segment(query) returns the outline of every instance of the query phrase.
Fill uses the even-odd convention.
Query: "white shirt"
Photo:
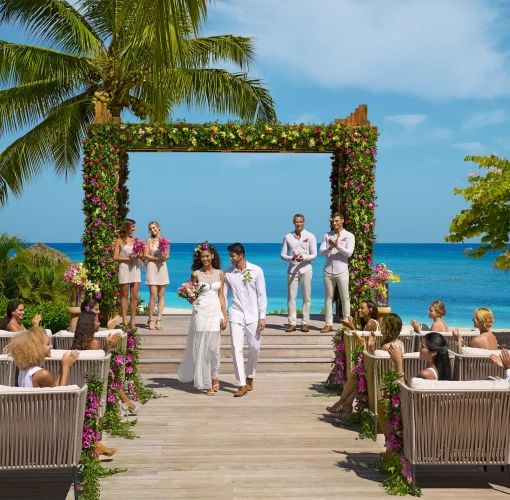
[[[506,379],[509,383],[510,381],[510,369],[507,369],[506,372]]]
[[[336,275],[348,271],[348,260],[353,254],[355,243],[355,238],[353,234],[344,229],[340,233],[338,242],[338,246],[331,249],[329,245],[330,240],[336,239],[336,235],[335,231],[331,231],[325,234],[322,241],[319,252],[321,256],[326,256],[326,263],[324,269],[325,274]]]
[[[286,235],[283,241],[281,252],[281,259],[289,262],[288,274],[293,274],[297,273],[302,274],[312,270],[311,262],[317,258],[317,248],[316,237],[311,233],[303,229],[298,237],[295,232],[290,233]],[[294,255],[303,255],[303,261],[299,262],[291,260]]]
[[[234,266],[225,271],[224,294],[226,302],[230,291],[232,291],[232,299],[229,311],[229,321],[237,323],[248,324],[256,322],[260,319],[265,319],[266,315],[267,302],[265,282],[263,271],[259,266],[246,262],[246,266],[245,270],[241,272]]]

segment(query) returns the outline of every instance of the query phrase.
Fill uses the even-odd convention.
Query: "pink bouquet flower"
[[[143,241],[138,238],[135,237],[133,240],[133,248],[131,253],[132,255],[143,254],[145,247],[145,245]]]
[[[190,299],[196,299],[202,291],[205,286],[204,284],[195,283],[192,280],[188,280],[182,284],[177,290],[177,294],[178,296],[187,300]],[[193,307],[194,311],[196,309]]]
[[[166,239],[168,238],[160,237],[159,239],[159,243],[158,247],[160,255],[162,256],[166,255],[169,249],[170,245],[170,240]]]

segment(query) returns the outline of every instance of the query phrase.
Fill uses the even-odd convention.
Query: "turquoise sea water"
[[[493,255],[489,254],[483,259],[468,259],[463,253],[463,249],[471,245],[442,243],[436,244],[375,244],[375,262],[384,263],[396,274],[402,276],[399,283],[390,285],[390,304],[393,311],[400,315],[406,324],[413,318],[426,323],[428,306],[432,300],[443,300],[447,309],[446,321],[449,325],[463,327],[472,326],[471,320],[474,309],[478,307],[489,307],[495,314],[495,328],[510,328],[510,274],[491,269]],[[269,305],[268,311],[287,309],[286,263],[280,259],[280,243],[253,243],[245,245],[247,260],[262,267],[265,274]],[[168,263],[171,282],[166,291],[165,307],[180,308],[190,308],[188,303],[176,295],[176,288],[190,276],[191,257],[195,243],[171,243],[171,257]],[[319,313],[324,306],[324,292],[322,278],[322,269],[325,258],[319,256],[314,263],[314,273],[312,287],[312,313]],[[73,261],[79,262],[83,260],[81,243],[48,243],[48,245],[66,253]],[[214,243],[219,251],[224,269],[230,267],[226,243]],[[149,297],[148,288],[144,285],[145,277],[143,272],[141,294],[147,302]],[[298,309],[301,300],[298,295]]]

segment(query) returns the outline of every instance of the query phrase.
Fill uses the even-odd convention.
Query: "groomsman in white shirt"
[[[264,274],[261,268],[245,260],[245,249],[241,243],[235,243],[227,247],[233,266],[225,271],[224,294],[226,302],[230,291],[232,295],[231,305],[229,311],[229,320],[233,360],[238,389],[233,397],[242,397],[249,391],[253,391],[253,385],[261,344],[261,333],[265,328],[265,322],[267,302]],[[245,373],[243,350],[245,333],[249,349],[248,359]]]
[[[317,248],[316,237],[311,233],[304,229],[305,219],[303,214],[296,214],[293,218],[293,223],[295,227],[295,231],[286,235],[283,241],[281,252],[281,259],[289,262],[288,273],[288,317],[289,325],[286,332],[292,332],[296,330],[296,300],[298,285],[300,283],[302,293],[303,303],[302,307],[303,313],[303,317],[301,325],[301,332],[309,332],[308,324],[310,319],[311,299],[312,269],[311,262],[317,258]]]
[[[333,331],[333,314],[332,305],[335,287],[338,286],[342,309],[343,320],[347,320],[350,314],[349,280],[348,259],[352,256],[355,244],[355,238],[353,234],[343,228],[344,216],[339,213],[334,213],[332,220],[333,230],[325,234],[322,240],[319,252],[321,256],[326,256],[326,263],[324,269],[325,309],[325,318],[326,324],[320,333],[327,333]]]

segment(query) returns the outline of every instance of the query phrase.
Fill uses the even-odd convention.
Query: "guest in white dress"
[[[136,224],[134,220],[130,219],[125,219],[115,244],[114,256],[114,260],[119,262],[118,275],[119,283],[121,290],[121,314],[123,323],[127,325],[127,316],[128,296],[130,307],[130,325],[135,328],[135,320],[139,289],[141,280],[141,263],[140,259],[143,258],[143,253],[133,254],[133,245],[134,239],[133,235],[136,229]]]
[[[429,328],[427,325],[418,323],[416,320],[412,319],[411,324],[413,328],[416,333],[421,333],[421,331],[425,331],[448,332],[448,326],[442,317],[446,315],[446,309],[444,303],[438,300],[432,302],[429,307],[428,312],[428,317],[432,320],[432,324]]]
[[[158,315],[155,328],[162,331],[161,320],[164,308],[164,302],[166,285],[170,283],[166,261],[170,256],[170,243],[167,250],[162,254],[159,247],[161,235],[160,232],[160,226],[158,222],[154,221],[149,224],[149,231],[151,235],[147,240],[145,246],[144,257],[147,261],[146,276],[145,284],[148,285],[150,292],[150,297],[148,305],[149,314],[148,327],[152,331],[154,328],[153,316],[157,297],[158,305],[157,307]]]
[[[204,286],[196,301],[190,300],[194,307],[188,332],[188,337],[184,355],[179,368],[178,379],[182,382],[189,382],[194,381],[194,386],[200,390],[207,390],[206,394],[212,397],[219,388],[219,383],[218,379],[220,359],[221,331],[225,329],[227,324],[227,313],[223,290],[224,284],[224,273],[220,270],[221,262],[218,254],[215,248],[206,241],[196,247],[193,257],[191,278],[193,282],[199,283]]]

